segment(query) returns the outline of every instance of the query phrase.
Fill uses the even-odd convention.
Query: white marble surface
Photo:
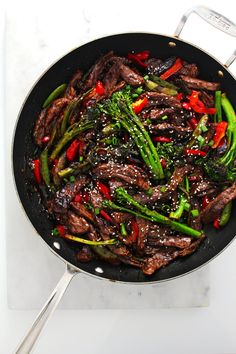
[[[235,324],[236,300],[236,247],[235,242],[201,274],[196,272],[196,282],[170,288],[172,298],[166,296],[166,284],[160,284],[154,291],[158,291],[159,299],[153,298],[153,289],[149,289],[145,296],[152,301],[149,306],[152,310],[128,310],[131,306],[124,300],[132,298],[136,304],[140,296],[136,293],[129,292],[116,307],[124,310],[57,311],[48,326],[36,348],[35,353],[111,353],[167,353],[220,354],[236,353]],[[1,161],[5,158],[7,173],[7,189],[12,187],[9,175],[10,137],[14,118],[28,89],[44,69],[65,52],[82,43],[109,33],[132,31],[160,32],[170,34],[174,31],[176,24],[182,13],[197,2],[180,0],[172,4],[163,2],[159,8],[156,1],[148,0],[142,4],[122,1],[115,3],[102,0],[98,2],[90,2],[68,1],[64,3],[40,1],[41,2],[23,1],[19,2],[8,1],[5,32],[7,36],[2,51],[5,55],[4,71],[6,82],[5,90],[1,87],[5,100],[1,97],[2,105],[7,102],[7,109],[4,114],[6,151],[1,150]],[[14,225],[6,228],[6,237],[0,239],[0,285],[0,353],[10,354],[36,315],[35,311],[8,311],[6,299],[6,272],[5,239],[17,235],[27,242],[27,247],[34,248],[36,253],[45,264],[35,262],[34,254],[27,253],[27,249],[19,249],[17,244],[11,244],[11,249],[17,256],[18,264],[10,264],[25,271],[21,273],[17,284],[15,279],[7,279],[9,285],[12,281],[15,290],[14,305],[19,308],[25,300],[32,301],[29,307],[35,307],[39,304],[34,302],[40,289],[41,293],[40,303],[48,295],[49,287],[56,282],[62,270],[62,264],[43,247],[40,240],[36,238],[30,226],[23,221],[23,213],[17,204],[15,195],[5,209],[1,203],[1,215],[7,214],[7,221]],[[216,55],[220,59],[225,60],[235,47],[235,40],[218,34],[218,45],[210,38],[216,38],[216,33],[203,23],[194,18],[183,33],[184,37],[196,42]],[[209,307],[200,308],[186,308],[186,293],[192,296],[192,304],[200,294],[205,285],[211,288]],[[234,21],[235,5],[230,1],[219,3],[205,0],[205,4],[223,13]],[[75,308],[71,301],[75,292],[80,292],[79,285],[86,280],[77,278],[64,298],[64,306]],[[30,278],[30,288],[25,287],[23,293],[19,292],[23,283],[27,284],[32,271],[37,272],[45,272],[43,282],[38,283],[36,278]],[[106,303],[101,299],[99,308],[114,308],[114,304],[108,302],[106,297]],[[92,279],[89,287],[97,286],[100,281]],[[146,302],[140,302],[138,306],[132,307],[147,308]],[[19,232],[19,219],[24,230],[23,236]],[[160,309],[157,303],[160,299],[162,307],[171,307]],[[200,27],[204,35],[199,38]],[[90,301],[94,299],[94,294],[90,294]],[[3,30],[2,22],[0,22],[1,35]],[[2,232],[5,223],[2,217]],[[48,272],[46,268],[52,268],[52,272]],[[183,306],[177,310],[174,306]],[[207,279],[203,286],[201,281]],[[99,295],[105,291],[103,287]],[[85,303],[85,299],[77,298]],[[200,304],[205,305],[201,298]]]

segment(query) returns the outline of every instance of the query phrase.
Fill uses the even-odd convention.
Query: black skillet
[[[13,164],[16,187],[21,201],[28,217],[39,234],[49,246],[51,250],[63,260],[67,266],[66,272],[62,278],[31,329],[16,353],[29,353],[41,331],[48,316],[56,307],[74,274],[81,272],[102,278],[129,283],[145,283],[156,282],[171,279],[185,274],[198,268],[212,259],[222,251],[233,239],[236,233],[236,203],[234,203],[233,214],[229,222],[221,232],[217,231],[210,227],[206,229],[207,238],[196,252],[190,256],[176,260],[166,267],[161,269],[151,276],[146,276],[139,270],[128,265],[112,266],[99,260],[95,260],[89,263],[79,263],[74,252],[63,239],[56,240],[50,235],[53,226],[36,193],[32,193],[30,181],[32,177],[28,162],[36,148],[32,139],[32,129],[41,107],[42,103],[51,91],[63,82],[68,82],[74,72],[79,68],[85,72],[101,55],[111,50],[120,55],[124,56],[132,50],[139,52],[145,49],[150,50],[152,56],[164,58],[171,56],[176,56],[197,64],[201,72],[201,77],[207,80],[220,82],[223,91],[225,91],[236,108],[236,80],[227,69],[236,57],[236,50],[224,66],[210,55],[199,48],[178,38],[181,31],[189,15],[194,12],[215,27],[236,38],[236,26],[230,21],[212,10],[199,6],[188,11],[182,18],[176,30],[175,36],[171,37],[157,34],[141,33],[129,33],[113,35],[90,42],[74,50],[63,57],[47,70],[34,86],[28,96],[19,115],[15,133],[13,151]]]

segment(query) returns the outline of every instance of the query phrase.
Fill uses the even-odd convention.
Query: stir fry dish
[[[149,51],[129,52],[124,58],[110,51],[103,56],[85,73],[78,69],[69,83],[63,83],[52,92],[42,105],[42,109],[34,124],[33,137],[37,147],[30,161],[35,192],[40,193],[42,202],[54,224],[51,236],[55,240],[62,238],[74,251],[79,262],[88,262],[94,259],[100,259],[113,265],[126,264],[139,268],[147,276],[180,257],[186,257],[196,251],[205,238],[203,227],[210,223],[217,229],[223,228],[230,218],[232,201],[236,196],[236,116],[230,100],[217,82],[209,82],[202,79],[197,65],[175,57],[162,59],[150,56]]]

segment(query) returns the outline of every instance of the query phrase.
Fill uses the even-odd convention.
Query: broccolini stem
[[[157,212],[158,211],[151,210],[145,206],[141,204],[135,200],[128,194],[126,190],[120,187],[116,189],[116,194],[118,199],[120,203],[125,203],[138,209],[138,211],[150,218],[153,221],[161,223],[168,226],[174,230],[179,231],[185,234],[198,238],[202,236],[202,232],[194,229],[184,224],[171,220],[167,217]],[[129,210],[128,208],[129,212],[132,212]],[[139,214],[138,216],[140,216],[140,213]]]
[[[222,94],[221,97],[221,103],[226,116],[228,122],[227,133],[229,150],[220,158],[220,160],[223,164],[227,166],[228,165],[235,159],[236,155],[236,129],[235,131],[236,123],[236,117],[234,109],[231,103],[227,97],[226,94]]]

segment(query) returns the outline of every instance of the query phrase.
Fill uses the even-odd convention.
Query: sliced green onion
[[[199,146],[202,147],[204,145],[205,141],[204,137],[200,135],[197,137],[198,143],[199,141]]]
[[[127,236],[127,231],[124,223],[121,223],[120,227],[120,231],[122,236]]]
[[[95,208],[94,209],[94,213],[95,215],[99,215],[100,211],[101,210],[97,207]]]
[[[75,183],[75,175],[74,177],[73,175],[69,177],[69,181],[73,183],[74,181]]]
[[[210,140],[208,144],[209,147],[210,145],[210,147],[214,145],[214,141],[212,140]]]
[[[199,212],[198,209],[194,209],[190,211],[192,212],[191,213],[194,218],[199,216]]]
[[[165,115],[160,119],[165,120],[169,118],[167,117],[169,116]]]
[[[166,187],[164,186],[163,185],[160,189],[160,191],[164,193],[166,191]]]
[[[201,128],[202,132],[207,132],[208,130],[207,126],[203,125]]]

